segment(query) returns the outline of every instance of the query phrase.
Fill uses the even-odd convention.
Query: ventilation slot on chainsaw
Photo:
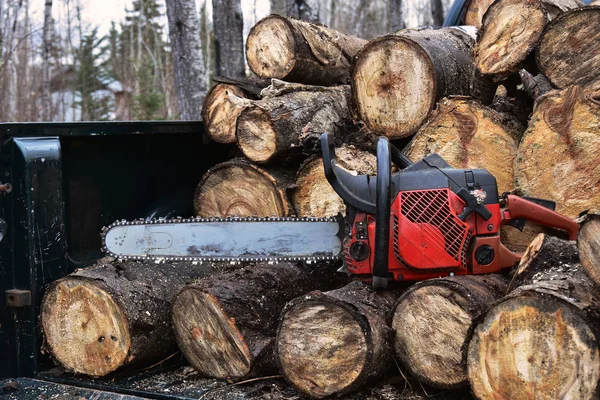
[[[442,234],[445,238],[445,250],[454,260],[464,262],[464,258],[462,250],[467,245],[468,233],[467,228],[450,209],[448,193],[445,188],[440,190],[434,190],[401,192],[401,212],[411,223],[420,224],[428,224],[439,229]]]

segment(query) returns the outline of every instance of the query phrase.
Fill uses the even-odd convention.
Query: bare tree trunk
[[[170,39],[173,52],[173,60],[177,90],[177,95],[180,118],[185,120],[200,119],[202,103],[206,93],[206,85],[204,80],[205,68],[201,47],[200,26],[196,12],[195,0],[172,0],[166,2]]]
[[[444,12],[443,7],[442,0],[430,0],[430,4],[432,17],[434,26],[442,26],[444,21]]]
[[[396,32],[406,27],[404,22],[404,18],[402,10],[402,0],[389,0],[388,6],[389,10],[388,10],[390,30],[392,32]]]
[[[286,0],[286,12],[287,16],[288,16],[315,23],[319,22],[319,4],[318,0]]]
[[[51,120],[51,110],[50,79],[50,49],[52,41],[51,35],[53,23],[52,16],[52,0],[46,0],[45,3],[44,14],[43,37],[43,54],[42,77],[42,120],[47,121]]]
[[[243,18],[240,0],[212,0],[213,10],[213,22],[215,35],[216,57],[216,62],[218,75],[241,77],[245,76],[244,50],[243,35]]]

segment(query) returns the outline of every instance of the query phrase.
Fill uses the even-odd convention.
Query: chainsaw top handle
[[[386,288],[388,278],[388,252],[390,229],[391,198],[392,194],[391,165],[392,160],[401,169],[411,166],[412,162],[395,147],[391,145],[386,137],[379,137],[377,144],[377,177],[372,177],[368,175],[352,175],[337,165],[334,138],[331,134],[324,133],[321,137],[321,147],[326,178],[336,192],[346,203],[359,211],[374,215],[376,219],[376,226],[373,277],[373,287],[378,288]]]

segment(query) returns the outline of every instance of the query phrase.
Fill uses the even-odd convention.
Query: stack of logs
[[[257,76],[251,80],[222,77],[207,95],[202,112],[208,135],[219,144],[237,144],[238,156],[209,170],[202,177],[193,200],[197,217],[253,216],[333,216],[346,211],[343,202],[327,183],[317,145],[321,132],[335,133],[339,165],[356,174],[375,174],[373,147],[377,135],[387,135],[413,161],[435,152],[456,168],[486,168],[496,177],[500,192],[512,192],[556,201],[556,210],[581,223],[577,242],[558,238],[530,223],[522,232],[507,226],[502,242],[525,255],[517,268],[502,275],[457,276],[426,280],[403,289],[374,292],[369,286],[335,274],[336,264],[235,265],[131,262],[106,259],[50,284],[43,301],[41,318],[46,350],[69,371],[99,377],[117,370],[147,366],[181,351],[189,363],[204,376],[233,380],[279,372],[298,391],[315,399],[354,392],[384,376],[399,375],[445,391],[470,386],[471,394],[480,399],[592,399],[599,395],[600,357],[600,179],[600,7],[585,6],[577,0],[471,0],[462,27],[408,29],[367,41],[321,26],[273,14],[257,23],[248,34],[246,52],[248,65]]]

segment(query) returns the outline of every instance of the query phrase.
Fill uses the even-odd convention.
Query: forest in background
[[[97,24],[85,22],[82,16],[85,6],[85,0],[0,0],[0,89],[3,94],[0,98],[0,121],[59,121],[140,120],[199,119],[200,108],[196,117],[182,112],[178,106],[175,74],[169,36],[167,9],[164,0],[134,0],[126,10],[125,20],[112,22],[108,34],[101,34]],[[347,34],[369,39],[407,27],[426,25],[441,25],[450,5],[450,0],[202,0],[196,4],[193,0],[177,0],[194,7],[197,12],[197,38],[202,54],[195,67],[204,77],[200,98],[213,85],[212,78],[218,75],[237,76],[251,76],[244,57],[245,38],[253,24],[271,12],[321,23]],[[62,8],[58,18],[53,17],[53,6]],[[32,18],[32,14],[42,10],[44,19]]]

